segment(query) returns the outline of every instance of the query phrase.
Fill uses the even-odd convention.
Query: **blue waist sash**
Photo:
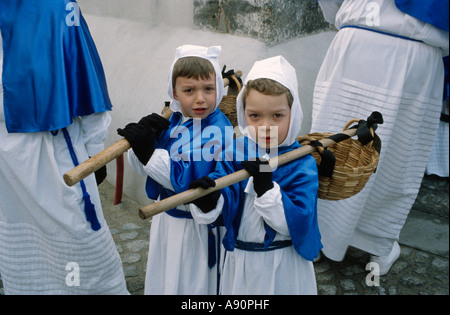
[[[167,213],[167,214],[173,217],[178,218],[193,219],[192,215],[190,212],[177,209],[173,208],[175,209],[171,209],[165,212]]]
[[[292,241],[290,240],[275,241],[271,243],[266,249],[264,243],[244,242],[245,241],[236,240],[235,247],[235,248],[246,251],[258,252],[269,251],[280,249],[287,247],[292,246]]]
[[[391,33],[378,30],[364,27],[356,25],[345,25],[340,28],[340,30],[341,30],[345,28],[353,28],[370,31],[377,33],[394,37],[407,40],[418,42],[422,42],[423,41],[419,40],[405,36],[403,36]]]

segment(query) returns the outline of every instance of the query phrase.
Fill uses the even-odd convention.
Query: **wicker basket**
[[[221,102],[218,107],[227,117],[230,121],[233,127],[237,127],[237,110],[236,105],[237,93],[236,95],[232,94],[234,95],[224,95]],[[242,86],[238,79],[233,75],[229,76],[235,83],[237,87],[237,92],[238,94],[241,90]]]
[[[335,155],[336,162],[332,176],[330,177],[319,176],[319,188],[318,195],[320,199],[333,200],[340,200],[348,198],[356,194],[362,190],[369,179],[376,169],[379,158],[379,154],[373,146],[373,141],[364,146],[357,140],[350,138],[339,142],[327,148]],[[313,133],[296,139],[303,145],[308,144],[306,141],[325,139],[334,134],[328,133]],[[314,152],[313,155],[318,165],[322,162],[319,152]],[[360,120],[352,120],[344,127],[344,131],[353,123]],[[374,134],[371,128],[372,136]]]

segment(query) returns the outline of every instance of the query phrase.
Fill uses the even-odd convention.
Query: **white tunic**
[[[218,284],[218,264],[211,268],[208,267],[208,226],[194,219],[178,218],[162,213],[153,217],[151,225],[149,251],[145,283],[145,294],[194,295],[217,294]],[[167,189],[174,190],[170,180],[170,158],[168,152],[162,149],[156,149],[148,163],[144,166],[140,163],[132,150],[128,150],[128,160],[132,169],[142,176],[150,176],[156,181]],[[217,228],[212,229],[216,242],[216,258],[219,251],[223,256],[224,250],[220,243],[225,231],[221,228],[220,236],[217,232]],[[189,206],[181,205],[176,208],[182,211],[189,211]]]
[[[60,130],[55,137],[49,132],[7,134],[3,109],[3,89],[0,81],[0,260],[0,268],[5,294],[128,294],[120,258],[104,218],[94,175],[87,177],[85,182],[102,228],[96,232],[92,231],[90,224],[86,221],[80,183],[70,188],[63,182],[63,174],[74,167],[63,135]],[[102,150],[110,119],[109,113],[104,113],[78,118],[67,128],[79,161],[83,161]],[[0,56],[0,80],[1,76],[1,54]]]
[[[319,200],[318,209],[319,223],[325,255],[334,260],[342,260],[349,244],[375,255],[387,255],[396,241],[418,192],[438,125],[442,101],[443,63],[442,56],[448,52],[448,33],[400,12],[392,0],[373,0],[347,1],[319,1],[327,19],[339,29],[345,25],[357,25],[424,41],[423,43],[353,28],[346,28],[339,31],[330,46],[317,77],[314,93],[312,125],[311,132],[339,132],[348,121],[354,118],[365,119],[374,111],[382,112],[385,124],[379,126],[377,132],[382,141],[382,149],[378,168],[362,192],[346,200],[336,201]],[[379,20],[368,18],[374,5],[379,9]]]

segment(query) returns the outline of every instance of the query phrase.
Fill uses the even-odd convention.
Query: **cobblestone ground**
[[[325,258],[314,264],[315,269],[319,295],[449,295],[449,267],[448,258],[401,244],[401,255],[388,274],[379,278],[379,286],[372,285],[376,280],[366,268],[369,258],[369,254],[354,248],[350,248],[343,262],[335,262]],[[138,215],[139,205],[124,196],[121,204],[113,206],[114,189],[109,183],[103,183],[100,187],[100,192],[104,213],[122,260],[129,292],[133,295],[142,295],[144,290],[144,281],[148,252],[150,220],[141,220]],[[425,177],[418,199],[413,207],[414,211],[424,209],[424,212],[429,212],[429,205],[433,204],[433,214],[448,222],[448,179],[441,179],[433,177]],[[4,293],[0,280],[0,294]]]
[[[401,255],[388,274],[379,278],[379,286],[372,285],[375,281],[366,268],[370,255],[355,248],[350,248],[343,262],[336,262],[326,259],[314,264],[319,293],[321,295],[419,295],[449,295],[449,284],[448,259],[401,245]]]

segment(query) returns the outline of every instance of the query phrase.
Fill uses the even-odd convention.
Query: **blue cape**
[[[395,0],[395,4],[399,10],[424,22],[431,24],[436,27],[449,32],[449,0]]]
[[[189,184],[193,181],[209,174],[213,171],[216,163],[217,157],[227,145],[231,145],[233,140],[233,128],[227,117],[218,108],[207,117],[203,119],[190,119],[181,124],[182,114],[176,111],[170,118],[170,126],[168,130],[163,131],[155,141],[155,148],[161,148],[167,150],[170,156],[171,169],[170,180],[175,191],[169,190],[163,187],[150,177],[147,177],[146,186],[146,191],[149,198],[155,200],[159,197],[163,199],[178,193],[188,190]],[[227,134],[224,129],[228,125],[230,133]]]
[[[61,129],[71,124],[74,117],[111,110],[112,106],[109,98],[104,71],[94,43],[86,23],[75,0],[0,0],[0,24],[3,40],[4,62],[3,69],[4,109],[7,132],[35,132]]]
[[[272,174],[272,180],[280,186],[286,219],[294,249],[305,259],[311,261],[317,257],[322,245],[317,219],[318,177],[316,161],[310,154],[291,162],[277,167]],[[221,190],[225,202],[222,212],[223,222],[227,230],[223,240],[224,247],[229,251],[233,251],[237,238],[243,211],[245,195],[244,189],[248,183],[248,179]],[[210,177],[216,179],[242,169],[241,161],[259,157],[257,145],[246,137],[240,137],[235,140],[232,153],[229,147],[225,153],[226,157],[217,163],[216,170]],[[277,233],[266,224],[265,227],[266,235],[263,242],[266,249],[273,241]],[[300,143],[296,142],[290,146],[277,148],[279,155],[301,147]]]

